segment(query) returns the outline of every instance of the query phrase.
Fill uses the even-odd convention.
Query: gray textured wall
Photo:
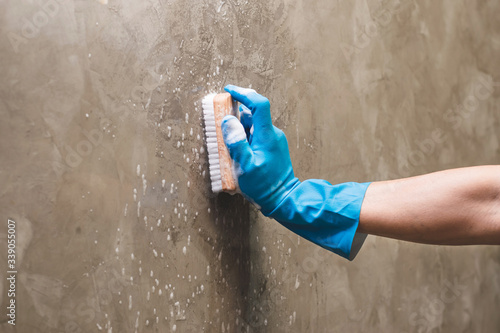
[[[409,176],[453,167],[500,163],[499,136],[500,62],[500,3],[496,1],[332,1],[274,0],[270,1],[130,0],[5,0],[0,3],[0,140],[1,275],[5,277],[7,258],[7,217],[17,222],[17,320],[15,328],[1,314],[1,332],[204,332],[498,332],[500,328],[500,251],[498,247],[435,247],[370,237],[354,262],[349,262],[306,242],[260,214],[239,196],[210,195],[200,107],[200,99],[210,91],[220,91],[226,83],[251,86],[271,99],[274,123],[286,132],[296,173],[301,178],[324,178],[331,182],[380,180]],[[6,312],[8,285],[4,277],[0,281],[2,312]]]

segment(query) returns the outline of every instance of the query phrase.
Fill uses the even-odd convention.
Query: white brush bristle
[[[203,116],[205,125],[205,133],[207,149],[208,153],[210,177],[211,181],[211,188],[214,193],[221,192],[222,188],[220,161],[218,151],[216,129],[213,100],[216,94],[211,94],[204,97],[202,101]]]

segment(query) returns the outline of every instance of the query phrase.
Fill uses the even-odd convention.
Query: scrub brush
[[[237,106],[237,102],[233,100],[229,93],[222,93],[218,94],[210,94],[204,97],[202,101],[203,117],[204,117],[206,142],[209,161],[209,168],[212,192],[217,193],[222,191],[226,192],[233,193],[237,190],[237,183],[234,176],[232,161],[226,146],[224,142],[221,127],[222,119],[227,115],[232,115],[238,118]]]

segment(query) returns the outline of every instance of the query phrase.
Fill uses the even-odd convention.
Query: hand
[[[252,89],[242,88],[228,84],[224,89],[231,94],[234,99],[242,103],[240,107],[241,123],[233,116],[226,116],[222,123],[222,130],[225,142],[235,166],[239,186],[242,193],[260,208],[265,215],[270,214],[294,187],[300,183],[294,175],[285,134],[279,129],[272,125],[269,100]]]
[[[300,182],[294,175],[286,138],[283,132],[272,125],[269,100],[250,89],[229,85],[224,88],[236,100],[242,103],[240,108],[241,122],[233,116],[227,116],[223,119],[222,128],[224,140],[235,165],[239,187],[246,197],[260,207],[263,214],[273,218],[292,231],[313,242],[346,258],[352,259],[358,251],[366,235],[356,234],[362,201],[369,183],[348,183],[333,185],[324,180],[311,179]]]

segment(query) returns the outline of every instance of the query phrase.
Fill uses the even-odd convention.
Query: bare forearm
[[[391,181],[375,182],[369,186],[362,206],[358,231],[365,233],[421,243],[458,245],[473,244],[500,244],[500,166],[482,166],[448,170],[415,177]]]

